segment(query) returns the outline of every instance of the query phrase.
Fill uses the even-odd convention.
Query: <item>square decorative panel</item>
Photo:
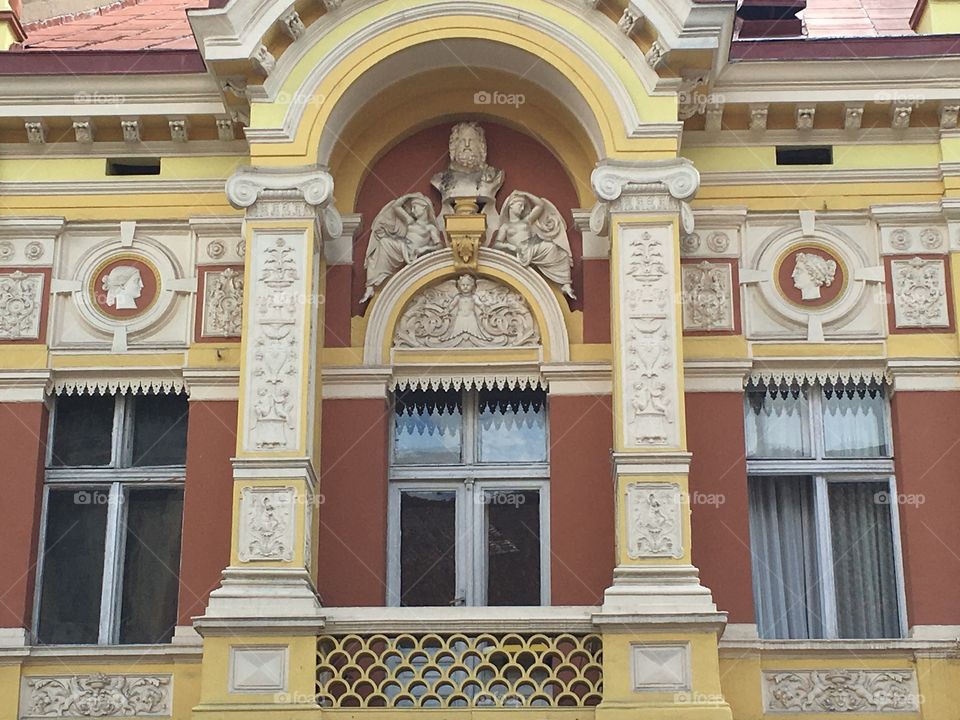
[[[230,685],[229,689],[231,693],[254,693],[287,692],[287,676],[288,650],[287,646],[267,646],[245,647],[233,646],[230,651]]]
[[[666,644],[634,644],[631,648],[631,666],[634,692],[686,692],[691,690],[689,648],[687,644],[670,645]]]

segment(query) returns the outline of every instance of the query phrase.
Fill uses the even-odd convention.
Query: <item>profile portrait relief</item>
[[[134,310],[138,309],[137,301],[141,296],[144,286],[140,271],[137,267],[126,265],[118,265],[110,270],[102,279],[102,289],[106,294],[106,305],[119,310]]]
[[[837,271],[837,262],[813,253],[798,252],[795,257],[795,267],[792,273],[794,285],[801,293],[802,300],[819,300],[821,296],[821,288],[830,286],[834,281]]]

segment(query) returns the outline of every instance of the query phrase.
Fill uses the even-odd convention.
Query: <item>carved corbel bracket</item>
[[[486,215],[480,212],[476,198],[456,198],[454,205],[455,210],[453,214],[445,216],[445,227],[454,257],[454,271],[476,274],[478,268],[479,250],[486,235],[487,221]]]

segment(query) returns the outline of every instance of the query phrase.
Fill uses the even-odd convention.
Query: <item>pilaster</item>
[[[320,375],[316,363],[322,292],[323,239],[341,236],[341,219],[332,204],[333,179],[327,172],[316,168],[276,169],[244,168],[227,181],[227,197],[235,207],[244,208],[245,286],[236,453],[233,463],[233,510],[230,559],[220,587],[212,593],[206,614],[195,623],[205,640],[203,711],[236,710],[255,702],[278,712],[312,707],[313,679],[302,669],[315,665],[314,636],[323,623],[315,584],[319,447],[316,439],[319,420]]]
[[[717,639],[725,621],[692,563],[688,475],[691,457],[687,450],[685,423],[679,242],[681,228],[692,232],[693,217],[687,202],[699,187],[699,174],[688,160],[636,163],[605,161],[596,169],[591,180],[599,202],[592,213],[592,230],[609,236],[611,245],[614,435],[613,467],[616,499],[616,569],[595,621],[604,631],[605,693],[598,716],[730,718],[730,711],[720,692]]]

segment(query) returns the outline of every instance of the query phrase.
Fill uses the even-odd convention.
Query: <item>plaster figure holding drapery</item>
[[[367,278],[366,290],[360,303],[368,301],[379,286],[405,265],[412,263],[420,257],[444,246],[443,233],[437,220],[431,201],[420,193],[412,193],[392,201],[377,215],[372,226],[365,262]]]
[[[559,211],[550,201],[522,191],[514,191],[507,199],[500,213],[499,224],[493,237],[493,248],[512,254],[524,265],[535,267],[548,279],[558,284],[562,292],[571,299],[575,299],[572,284],[572,255],[567,234],[567,227]]]

